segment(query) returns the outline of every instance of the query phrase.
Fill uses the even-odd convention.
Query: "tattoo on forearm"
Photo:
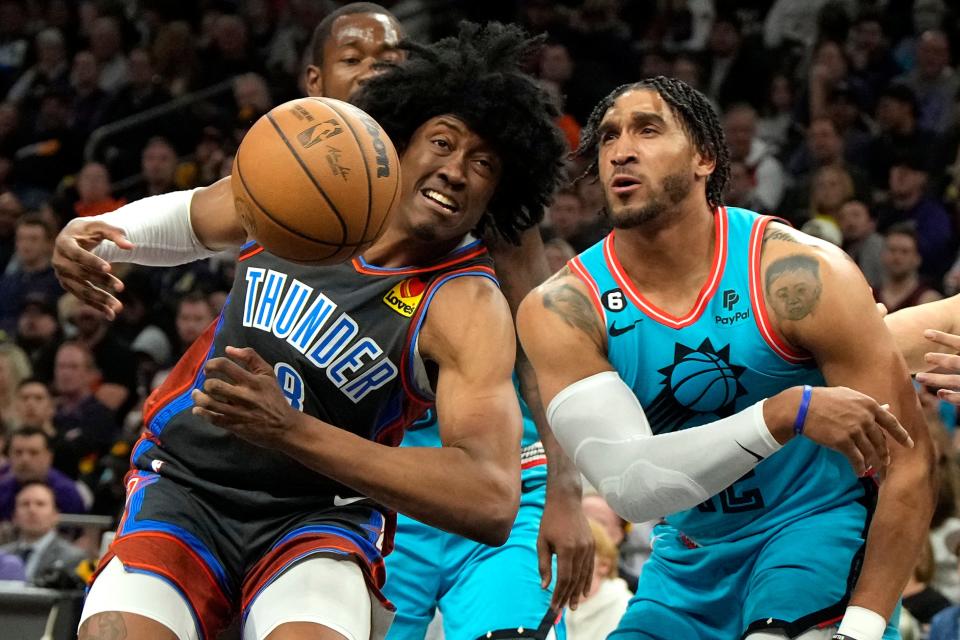
[[[819,263],[816,258],[801,254],[793,254],[776,260],[768,267],[765,276],[765,284],[766,298],[778,317],[784,320],[798,321],[806,317],[816,309],[822,292],[822,283],[819,271]]]
[[[596,312],[589,299],[574,287],[568,284],[560,283],[548,289],[543,296],[544,307],[558,315],[570,326],[581,331],[602,342],[603,338],[603,332],[598,322]]]
[[[78,640],[124,640],[128,638],[127,631],[122,614],[115,612],[105,612],[99,614],[85,622],[81,627],[78,636]]]

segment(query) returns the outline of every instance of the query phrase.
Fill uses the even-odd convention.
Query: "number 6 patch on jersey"
[[[623,292],[618,287],[602,294],[601,299],[604,308],[612,312],[617,312],[623,310],[625,307],[625,302]]]

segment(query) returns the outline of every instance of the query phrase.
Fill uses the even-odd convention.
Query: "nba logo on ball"
[[[719,411],[733,401],[737,394],[737,377],[730,365],[716,354],[694,351],[687,354],[676,363],[670,375],[669,383],[673,397],[682,406],[699,413],[711,413]]]

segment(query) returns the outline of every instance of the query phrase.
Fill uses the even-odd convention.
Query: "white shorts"
[[[243,640],[263,640],[279,625],[289,622],[310,622],[325,626],[352,640],[382,640],[392,620],[392,614],[372,599],[360,568],[351,560],[339,560],[324,556],[309,558],[288,569],[256,596],[249,608],[243,627]],[[177,590],[164,580],[152,574],[126,571],[117,557],[110,561],[91,586],[82,611],[80,624],[97,613],[116,611],[137,614],[159,622],[170,629],[181,640],[199,640],[200,636],[191,608]]]

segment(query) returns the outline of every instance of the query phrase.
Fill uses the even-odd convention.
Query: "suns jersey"
[[[711,272],[692,309],[680,318],[655,307],[631,284],[614,250],[615,232],[570,261],[571,271],[586,283],[592,299],[606,325],[609,361],[642,404],[655,435],[709,423],[730,415],[790,387],[804,384],[823,385],[822,375],[807,354],[800,353],[783,343],[771,329],[760,284],[760,255],[764,230],[771,218],[742,209],[720,207],[715,214],[715,254]],[[697,543],[705,544],[744,537],[773,528],[807,514],[858,499],[865,493],[845,457],[802,437],[796,438],[727,489],[694,508],[667,516],[666,521]]]
[[[303,466],[282,453],[254,446],[192,414],[191,390],[203,387],[205,361],[225,354],[225,346],[252,347],[272,366],[284,396],[294,408],[364,438],[393,446],[399,444],[404,429],[432,405],[431,392],[418,383],[415,364],[417,338],[432,299],[442,285],[459,277],[482,277],[496,281],[488,253],[479,241],[468,242],[432,266],[413,268],[379,268],[359,258],[343,264],[321,267],[300,265],[280,259],[252,243],[245,245],[239,256],[233,288],[221,314],[178,363],[164,383],[149,398],[144,408],[145,432],[132,453],[133,466],[173,478],[189,486],[198,486],[229,499],[273,505],[287,504],[329,506],[331,496],[356,496],[356,492]]]

